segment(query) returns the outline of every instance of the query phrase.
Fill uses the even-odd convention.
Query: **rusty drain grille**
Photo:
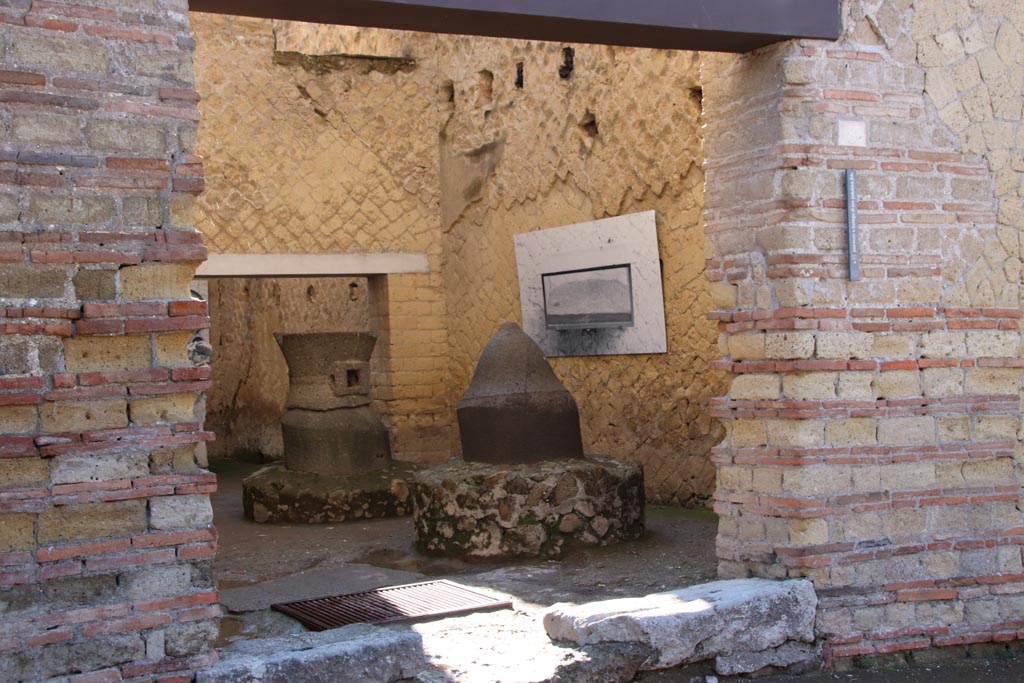
[[[271,608],[296,619],[311,630],[320,631],[357,623],[383,623],[418,618],[442,616],[475,611],[511,608],[511,601],[497,599],[447,580],[432,581],[377,589],[365,592],[286,603],[271,604]]]

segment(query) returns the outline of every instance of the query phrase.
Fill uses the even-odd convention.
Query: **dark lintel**
[[[189,0],[190,9],[196,11],[319,23],[564,42],[742,53],[789,38],[837,39],[840,32],[840,0]]]

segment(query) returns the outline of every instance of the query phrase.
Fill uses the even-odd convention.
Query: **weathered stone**
[[[329,683],[342,679],[356,683],[389,683],[413,677],[426,666],[421,637],[412,631],[360,625],[354,625],[317,633],[306,633],[278,638],[243,641],[220,651],[220,661],[215,665],[198,673],[195,683]]]
[[[552,640],[571,641],[582,645],[606,642],[638,642],[651,648],[653,653],[640,668],[647,670],[672,667],[721,655],[734,657],[743,652],[754,653],[778,647],[789,641],[809,643],[814,641],[814,619],[817,602],[812,583],[804,580],[777,582],[761,579],[740,579],[714,582],[684,589],[634,598],[611,600],[580,605],[556,604],[544,615],[544,626]]]
[[[269,465],[243,480],[243,504],[246,517],[260,523],[321,523],[403,516],[412,513],[412,503],[408,481],[416,470],[416,465],[395,462],[386,468],[350,475],[332,475],[290,471],[281,464]]]
[[[61,506],[47,509],[38,518],[38,538],[41,543],[77,539],[100,538],[125,534],[140,533],[146,530],[146,513],[145,502],[140,500],[122,501]]]
[[[208,494],[191,494],[189,495],[161,496],[150,499],[149,506],[150,513],[149,524],[152,529],[163,530],[203,527],[209,526],[213,519],[212,509]]]
[[[729,676],[756,672],[766,667],[790,667],[796,665],[805,665],[808,669],[815,668],[820,668],[822,664],[822,657],[821,648],[815,644],[789,641],[778,647],[758,652],[741,652],[730,655],[720,655],[716,657],[715,669],[719,674]]]
[[[418,548],[427,554],[493,559],[560,555],[568,545],[606,545],[641,536],[644,528],[644,502],[643,471],[639,463],[618,461],[610,458],[590,456],[580,460],[550,461],[528,465],[504,466],[457,461],[417,473],[413,479],[414,522]]]
[[[575,401],[554,373],[539,346],[514,323],[504,323],[492,337],[482,352],[471,382],[459,404],[457,411],[464,460],[469,461],[516,464],[583,457],[583,451],[578,409]]]

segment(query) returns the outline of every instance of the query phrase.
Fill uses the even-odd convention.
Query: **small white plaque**
[[[856,120],[840,119],[838,122],[838,146],[867,147],[867,125],[865,121]]]

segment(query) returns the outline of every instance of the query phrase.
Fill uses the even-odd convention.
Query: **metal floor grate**
[[[296,619],[311,630],[320,631],[357,623],[383,623],[409,619],[442,616],[474,611],[511,608],[511,601],[498,599],[446,580],[439,580],[377,589],[365,592],[271,605],[273,609]]]

